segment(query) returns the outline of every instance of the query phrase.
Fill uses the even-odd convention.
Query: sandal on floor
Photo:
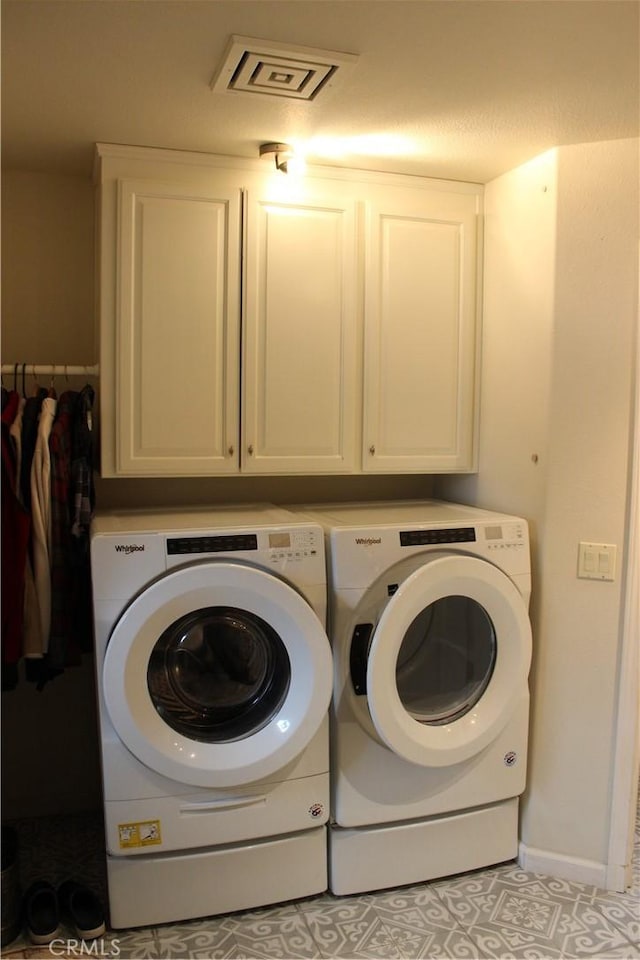
[[[51,943],[60,933],[60,923],[59,904],[55,888],[46,880],[37,880],[25,892],[23,900],[24,918],[25,927],[30,940],[35,944],[44,945]]]
[[[106,927],[103,907],[98,897],[87,887],[73,880],[67,880],[62,883],[58,889],[58,897],[62,911],[70,921],[78,937],[84,940],[95,939],[105,933]]]

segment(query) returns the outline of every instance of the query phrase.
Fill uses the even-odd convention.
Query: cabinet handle
[[[375,445],[372,444],[369,448],[369,452],[371,456],[375,455]]]
[[[254,449],[252,444],[251,443],[248,447],[248,453],[249,455],[253,455]]]
[[[228,449],[228,453],[229,457],[232,457],[234,454],[234,449],[233,445],[230,445]]]

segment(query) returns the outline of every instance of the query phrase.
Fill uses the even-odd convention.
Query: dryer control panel
[[[501,523],[489,524],[481,526],[488,551],[503,550],[523,550],[528,547],[528,536],[526,526],[522,523],[515,520]]]

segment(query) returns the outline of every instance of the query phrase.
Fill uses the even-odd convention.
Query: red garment
[[[1,642],[3,665],[17,664],[22,655],[24,605],[24,580],[31,519],[16,497],[16,466],[15,453],[10,435],[10,428],[18,408],[19,396],[16,391],[11,391],[1,417],[2,462],[1,489],[1,559],[2,563],[1,578],[2,625]]]

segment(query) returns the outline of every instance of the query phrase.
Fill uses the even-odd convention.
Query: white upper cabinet
[[[98,182],[101,472],[103,476],[212,476],[226,474],[330,474],[470,471],[474,469],[478,339],[478,257],[481,186],[334,169],[296,181],[253,161],[161,150],[98,145],[96,171]]]
[[[100,147],[99,184],[99,266],[101,475],[106,476],[178,476],[223,474],[238,471],[239,460],[240,259],[241,241],[242,176],[233,171],[175,162],[172,152]]]
[[[359,438],[356,434],[360,386],[356,349],[359,328],[356,281],[357,276],[355,202],[349,197],[341,199],[336,189],[331,197],[320,195],[303,183],[299,199],[268,200],[249,189],[246,246],[242,427],[242,471],[277,473],[326,473],[355,471],[359,457]]]
[[[118,260],[120,271],[116,332],[117,466],[118,474],[201,474],[230,472],[237,470],[239,321],[239,234],[240,190],[222,178],[213,189],[194,189],[185,185],[119,180],[118,212],[120,220]]]
[[[432,188],[374,188],[367,206],[364,339],[363,470],[370,472],[444,472],[467,471],[474,469],[474,422],[476,406],[478,211],[478,188],[437,184]]]

